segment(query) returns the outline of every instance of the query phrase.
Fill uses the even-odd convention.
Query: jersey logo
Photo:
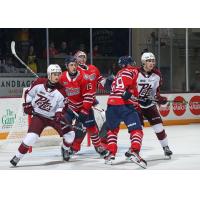
[[[141,88],[139,92],[139,96],[142,97],[146,97],[151,96],[152,90],[152,89],[151,85],[147,83],[148,84],[143,83],[142,84],[138,84],[140,87],[141,85]]]
[[[39,94],[36,95],[40,98],[34,102],[37,104],[38,108],[40,108],[42,110],[49,112],[52,107],[49,99],[44,96],[43,96]]]
[[[72,96],[80,94],[80,88],[67,88],[65,89],[67,96]]]
[[[89,80],[92,81],[96,79],[96,74],[93,74],[89,75]]]

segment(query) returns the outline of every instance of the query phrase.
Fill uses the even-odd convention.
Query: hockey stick
[[[63,125],[65,125],[65,126],[61,128],[63,131],[64,128],[71,127],[71,128],[85,132],[86,130],[86,128],[82,127],[84,128],[81,128],[77,126],[69,124],[65,121],[61,121],[59,122]],[[54,117],[50,117],[43,115],[39,113],[33,112],[32,114],[36,116],[37,116],[41,117],[46,118],[53,121],[54,120],[56,119]]]
[[[159,100],[154,98],[147,98],[149,97],[145,98],[141,98],[131,97],[131,100],[135,101],[139,101],[146,102],[146,100],[150,100],[157,103],[159,102]],[[169,100],[167,100],[167,103],[175,103],[184,104],[188,104],[189,102],[184,100],[184,101]]]
[[[15,41],[12,41],[11,44],[11,51],[13,55],[17,58],[19,62],[23,65],[34,75],[38,78],[39,77],[36,73],[32,71],[30,67],[26,64],[25,65],[24,61],[21,60],[16,53],[15,46]]]

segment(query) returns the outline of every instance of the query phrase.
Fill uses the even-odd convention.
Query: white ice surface
[[[33,148],[33,152],[24,156],[24,157],[15,168],[11,167],[9,161],[14,155],[20,143],[10,143],[0,147],[0,169],[13,170],[33,170],[31,169],[40,170],[142,170],[141,168],[133,163],[128,163],[125,159],[124,153],[126,152],[129,147],[129,135],[126,129],[121,129],[118,138],[118,152],[114,164],[110,166],[105,164],[103,159],[97,154],[92,146],[90,147],[83,146],[80,152],[79,152],[68,162],[63,162],[61,158],[60,147],[59,145],[53,146],[51,144],[53,139],[59,141],[58,137],[49,138],[48,146],[42,147],[37,147]],[[148,163],[147,170],[200,170],[200,124],[190,124],[192,125],[165,126],[165,130],[168,135],[169,146],[173,152],[172,160],[165,160],[162,148],[151,128],[144,128],[144,136],[141,155]]]

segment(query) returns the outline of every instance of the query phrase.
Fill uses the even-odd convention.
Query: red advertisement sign
[[[162,117],[165,117],[169,114],[170,110],[170,105],[168,104],[165,106],[159,106],[159,110]]]
[[[185,102],[184,104],[185,100],[183,97],[179,96],[178,96],[174,98],[174,101],[172,105],[173,107],[173,111],[175,115],[179,116],[183,115],[186,111],[186,106]]]
[[[189,103],[189,107],[192,114],[196,115],[200,115],[200,96],[193,96],[190,101]]]

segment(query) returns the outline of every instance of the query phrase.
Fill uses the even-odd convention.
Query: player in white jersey
[[[51,64],[47,70],[48,78],[39,78],[35,80],[31,86],[25,93],[25,103],[23,103],[24,112],[27,114],[32,115],[31,122],[26,136],[19,147],[17,152],[15,156],[11,159],[10,163],[15,167],[19,161],[28,151],[29,147],[33,146],[39,138],[42,132],[45,127],[50,126],[54,128],[59,134],[63,138],[62,151],[63,160],[68,161],[70,157],[68,151],[74,139],[75,134],[70,125],[68,126],[61,125],[60,121],[64,120],[63,119],[63,113],[66,106],[66,94],[65,89],[59,82],[59,78],[62,72],[60,66],[56,64]]]
[[[164,151],[165,156],[169,157],[170,158],[173,152],[169,149],[167,135],[164,129],[162,120],[159,112],[156,106],[156,102],[157,103],[161,105],[165,105],[167,102],[167,98],[163,96],[160,95],[160,87],[162,83],[162,80],[160,71],[155,67],[156,63],[155,57],[153,53],[149,52],[146,52],[142,54],[141,59],[142,65],[139,69],[139,72],[137,82],[138,89],[139,95],[139,99],[141,99],[141,101],[139,101],[141,109],[142,115],[147,118],[155,133]]]

